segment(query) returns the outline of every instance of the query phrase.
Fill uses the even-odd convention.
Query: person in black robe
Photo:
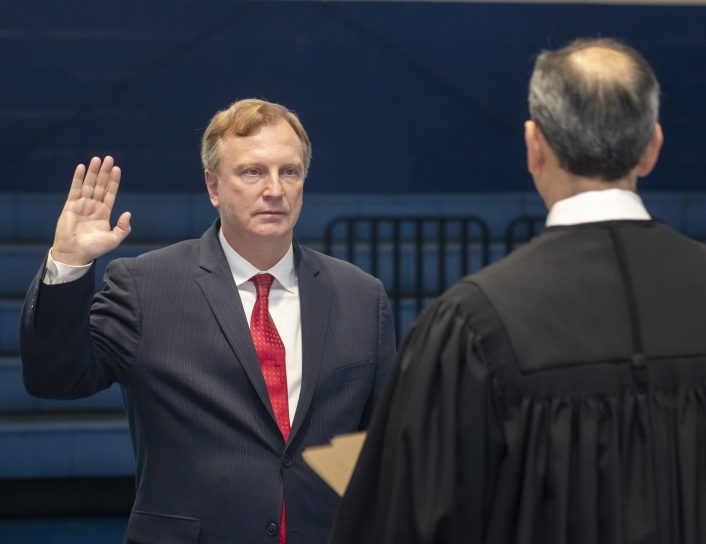
[[[613,40],[577,40],[561,50],[544,52],[538,57],[530,85],[531,120],[525,126],[529,170],[549,210],[546,232],[503,260],[457,283],[420,315],[406,339],[382,401],[376,410],[363,451],[337,514],[330,544],[556,544],[702,544],[706,542],[706,248],[652,219],[635,192],[637,179],[648,174],[656,162],[663,138],[658,119],[659,84],[647,62],[634,49]]]

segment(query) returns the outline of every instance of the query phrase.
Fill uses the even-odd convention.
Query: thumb
[[[118,219],[116,226],[113,229],[113,233],[121,239],[126,238],[131,231],[130,218],[131,220],[131,212],[123,212]]]

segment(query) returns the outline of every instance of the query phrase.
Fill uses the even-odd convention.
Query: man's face
[[[303,147],[295,132],[286,121],[282,120],[274,124],[260,126],[251,134],[245,137],[230,135],[223,138],[220,143],[220,157],[216,171],[206,170],[206,182],[212,205],[218,209],[224,234],[231,244],[260,244],[268,240],[279,241],[287,245],[291,242],[293,229],[299,216],[302,205],[304,180]]]

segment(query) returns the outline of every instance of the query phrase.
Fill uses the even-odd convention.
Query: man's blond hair
[[[304,168],[307,172],[310,164],[312,150],[309,138],[297,115],[282,105],[258,99],[243,99],[233,103],[227,108],[216,113],[211,120],[202,137],[201,150],[201,158],[204,169],[215,171],[220,159],[220,140],[227,135],[245,136],[251,135],[258,127],[275,124],[279,119],[286,121],[294,131],[302,143]]]

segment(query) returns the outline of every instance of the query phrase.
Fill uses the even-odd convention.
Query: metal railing
[[[411,322],[411,316],[416,316],[428,302],[440,294],[458,279],[487,265],[490,261],[490,238],[488,226],[481,218],[469,216],[346,216],[332,219],[325,228],[324,251],[328,254],[351,262],[380,279],[386,287],[399,336]]]

